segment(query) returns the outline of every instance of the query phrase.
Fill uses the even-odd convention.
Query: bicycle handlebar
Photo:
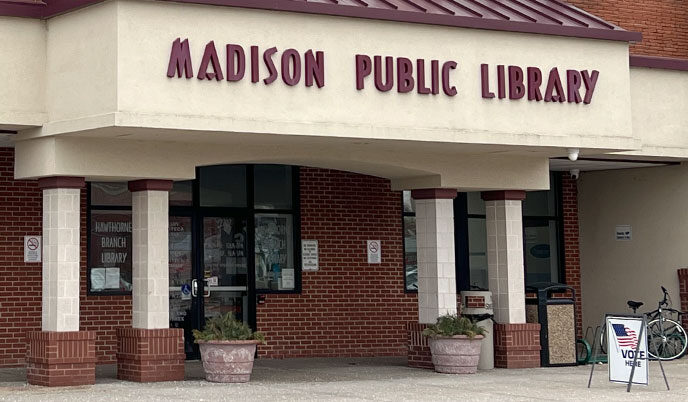
[[[661,286],[661,288],[663,292],[663,299],[660,303],[660,306],[665,305],[663,306],[668,306],[667,297],[668,299],[668,292],[664,286]]]

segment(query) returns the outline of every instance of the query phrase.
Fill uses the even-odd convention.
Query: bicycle
[[[681,357],[686,351],[688,344],[688,337],[685,330],[679,322],[683,312],[670,308],[671,300],[667,291],[662,285],[663,299],[659,301],[657,309],[644,314],[647,318],[647,330],[648,352],[649,356],[653,359],[666,360],[673,360]],[[644,303],[636,301],[630,300],[626,303],[633,311],[634,315]],[[602,331],[600,340],[603,352],[606,347],[606,331]],[[677,320],[672,319],[669,315],[675,315]]]

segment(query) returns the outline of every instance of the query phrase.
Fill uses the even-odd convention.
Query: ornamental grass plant
[[[423,332],[423,336],[434,337],[451,337],[457,335],[463,335],[467,336],[471,339],[478,335],[483,335],[487,332],[484,328],[479,326],[469,318],[452,314],[447,314],[438,318],[436,323],[428,326]]]
[[[240,340],[253,340],[265,343],[264,335],[258,331],[253,331],[246,323],[239,321],[235,318],[233,313],[230,312],[208,319],[205,327],[202,331],[197,330],[193,330],[193,334],[196,342],[201,341],[217,341]]]

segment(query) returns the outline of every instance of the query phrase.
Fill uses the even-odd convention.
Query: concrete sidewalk
[[[650,368],[650,387],[634,386],[630,394],[625,392],[625,385],[608,383],[606,365],[596,366],[592,389],[586,389],[590,366],[509,370],[501,369],[482,371],[475,375],[442,375],[428,370],[414,369],[405,366],[405,359],[391,358],[353,358],[349,359],[313,359],[257,360],[251,382],[247,384],[219,384],[204,382],[201,362],[189,362],[186,367],[187,381],[146,384],[119,381],[115,377],[115,366],[98,366],[96,386],[49,388],[26,385],[23,369],[0,369],[0,400],[23,401],[160,401],[167,400],[190,401],[302,400],[309,401],[336,400],[340,401],[455,400],[483,401],[506,400],[646,400],[662,398],[666,400],[688,400],[688,358],[664,364],[672,391],[666,391],[658,363],[652,362]]]

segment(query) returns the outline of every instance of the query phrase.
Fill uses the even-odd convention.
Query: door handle
[[[191,291],[192,297],[197,297],[198,293],[198,283],[197,279],[193,279],[192,282]]]

